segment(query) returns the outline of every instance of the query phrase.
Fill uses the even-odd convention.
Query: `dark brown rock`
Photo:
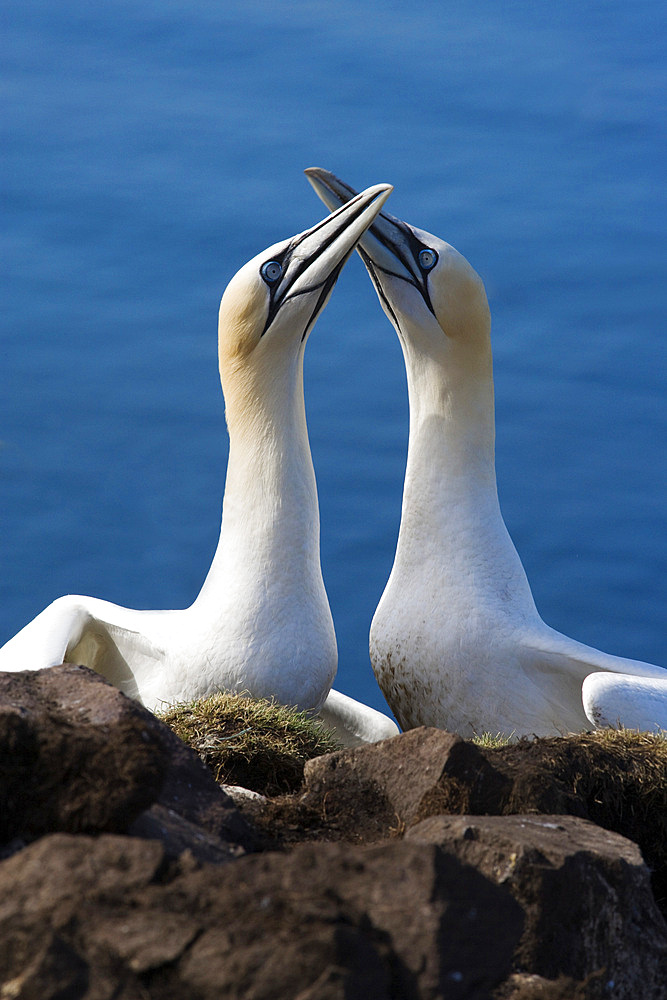
[[[667,983],[667,926],[652,897],[649,872],[635,843],[584,820],[567,816],[526,815],[522,816],[439,816],[424,820],[406,833],[408,840],[437,845],[510,890],[525,911],[525,930],[515,956],[516,968],[550,980],[567,976],[580,983],[590,978],[590,996],[613,996],[615,1000],[635,1000],[639,983],[644,1000],[663,1000]]]
[[[12,996],[88,1000],[116,997],[191,998],[198,1000],[283,1000],[294,997],[311,1000],[435,1000],[441,998],[481,1000],[506,979],[522,927],[522,912],[508,892],[435,846],[404,841],[362,849],[343,845],[305,845],[288,854],[249,855],[229,866],[198,865],[184,857],[178,865],[169,864],[161,843],[108,835],[96,838],[58,834],[46,837],[0,864],[0,979],[14,984]]]
[[[306,762],[302,803],[311,809],[319,809],[330,823],[337,816],[346,817],[351,828],[355,825],[366,839],[374,830],[378,838],[401,831],[429,815],[447,812],[473,811],[482,797],[497,798],[509,782],[487,761],[479,748],[455,735],[436,729],[420,727],[381,742],[347,749]]]
[[[4,842],[18,836],[35,837],[52,830],[85,831],[120,831],[159,795],[165,772],[164,754],[154,727],[147,725],[143,715],[128,708],[118,691],[83,674],[79,668],[55,668],[43,671],[0,674],[0,840]]]
[[[262,822],[263,843],[193,752],[152,715],[87,669],[64,665],[44,671],[0,675],[0,858],[0,952],[0,998],[27,1000],[226,1000],[354,1000],[458,1000],[624,1000],[663,997],[667,931],[651,897],[647,870],[635,845],[577,818],[535,815],[546,808],[592,818],[600,797],[594,780],[582,781],[581,754],[600,751],[543,740],[490,752],[435,729],[416,729],[379,744],[348,749],[306,764],[304,789],[296,795],[244,802],[243,813]],[[634,764],[622,760],[626,777],[614,794],[622,807]],[[288,853],[242,854],[263,844],[294,848]],[[606,758],[601,773],[617,776],[619,768]],[[658,843],[659,823],[649,843]]]
[[[124,832],[153,804],[159,805],[222,840],[252,848],[255,836],[228,796],[223,793],[199,758],[151,713],[86,668],[64,665],[44,670],[0,674],[0,843],[29,841],[48,832]]]
[[[528,741],[491,749],[465,743],[454,735],[430,729],[416,729],[375,745],[346,750],[309,763],[305,772],[305,794],[291,805],[282,802],[264,811],[285,814],[286,822],[294,825],[299,808],[305,838],[319,830],[334,838],[365,842],[396,835],[427,816],[454,813],[505,815],[535,813],[579,816],[631,839],[639,845],[650,871],[654,894],[667,914],[667,867],[664,861],[667,838],[667,762],[664,753],[658,753],[651,740],[608,740],[592,734]],[[257,810],[259,823],[263,822],[262,810]]]
[[[126,832],[129,836],[160,841],[169,860],[176,861],[184,851],[189,851],[198,862],[221,863],[243,855],[245,851],[236,839],[230,840],[210,833],[203,827],[189,821],[174,811],[159,804],[153,804],[150,808],[142,813],[128,828]]]

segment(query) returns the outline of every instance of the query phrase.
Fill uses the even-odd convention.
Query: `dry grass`
[[[221,692],[191,703],[171,706],[159,713],[159,718],[169,726],[182,741],[193,748],[210,769],[219,783],[236,784],[269,795],[286,794],[297,790],[302,782],[304,765],[307,760],[342,748],[333,734],[320,723],[307,715],[273,702]]]
[[[585,798],[592,820],[620,832],[632,829],[632,840],[641,832],[645,856],[652,857],[657,853],[664,855],[667,842],[667,739],[664,735],[628,730],[601,729],[593,732],[567,738],[575,742],[582,762],[589,765],[572,774],[573,792]]]
[[[480,734],[475,734],[472,738],[471,742],[476,745],[483,748],[494,749],[508,745],[514,737],[514,733],[510,734],[509,736],[499,732],[495,734],[488,732],[484,732]]]
[[[602,729],[596,731],[555,738],[525,740],[489,751],[489,759],[506,769],[513,782],[510,798],[498,811],[503,813],[540,812],[568,813],[583,816],[604,827],[630,838],[640,846],[646,863],[653,872],[653,885],[656,898],[662,907],[667,907],[667,737],[663,734],[623,730]]]
[[[497,744],[499,755],[507,760],[518,759],[522,750],[531,756],[538,755],[542,768],[548,770],[554,780],[562,782],[573,795],[585,801],[589,810],[604,818],[617,817],[619,822],[630,821],[640,822],[658,814],[667,822],[667,738],[662,734],[626,730],[602,729],[588,733],[574,734],[563,737],[521,741],[517,744]]]

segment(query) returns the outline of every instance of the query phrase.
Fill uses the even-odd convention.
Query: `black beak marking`
[[[330,215],[301,236],[292,240],[283,252],[274,258],[281,263],[286,274],[282,281],[270,290],[270,300],[267,318],[261,337],[267,332],[282,305],[291,298],[323,288],[302,336],[302,341],[315,321],[336,281],[345,263],[354,249],[354,245],[323,281],[290,294],[290,290],[299,277],[308,269],[363,212],[367,206],[362,203],[353,215],[347,217],[343,225],[333,230],[312,255],[299,261],[290,269],[290,263],[295,251],[301,242],[315,233],[331,220]]]
[[[408,282],[420,292],[429,311],[435,316],[428,286],[428,273],[423,272],[418,263],[420,250],[430,249],[419,241],[409,225],[387,213],[381,211],[367,232],[373,236],[402,263],[411,278],[387,269],[377,263],[359,243],[357,248],[372,279],[379,296],[397,324],[397,319],[380,284],[378,272]],[[319,180],[342,205],[357,195],[355,190],[332,174],[340,190],[334,188],[322,177],[316,174]],[[400,241],[392,239],[381,230],[376,222],[380,219],[399,232],[408,249],[407,254]],[[348,200],[342,200],[342,192],[350,194]]]

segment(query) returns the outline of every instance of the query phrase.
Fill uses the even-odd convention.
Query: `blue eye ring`
[[[420,266],[423,270],[428,271],[432,269],[436,264],[438,260],[438,255],[436,251],[430,248],[424,248],[419,253],[418,258]]]
[[[263,264],[260,269],[260,274],[267,284],[272,285],[276,284],[281,279],[283,272],[282,266],[279,261],[271,260]]]

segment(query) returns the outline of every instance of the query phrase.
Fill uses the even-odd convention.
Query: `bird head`
[[[427,355],[445,368],[460,367],[469,368],[479,363],[488,364],[490,360],[490,315],[483,283],[469,263],[457,250],[441,239],[382,212],[359,241],[357,249],[368,270],[383,308],[398,333],[406,356]],[[355,191],[328,171],[310,167],[305,173],[316,192],[330,209],[355,196]]]
[[[392,189],[390,185],[381,184],[371,187],[336,207],[332,214],[307,231],[269,247],[243,266],[230,281],[222,297],[219,315],[219,351],[221,375],[229,373],[275,366],[280,355],[298,357],[317,318],[327,302],[338,276],[360,237],[377,215]]]

